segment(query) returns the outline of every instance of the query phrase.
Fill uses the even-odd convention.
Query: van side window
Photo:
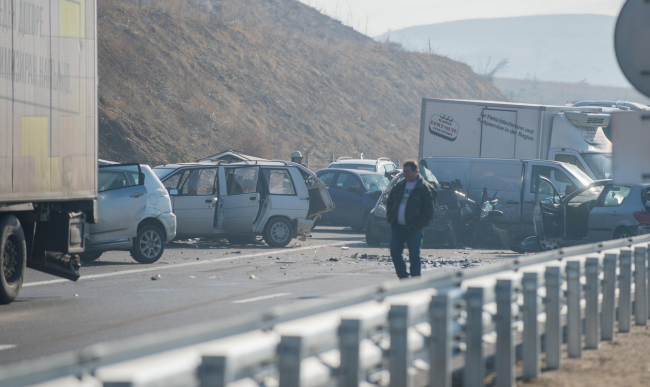
[[[587,173],[584,167],[581,162],[577,159],[577,157],[573,155],[563,154],[556,154],[555,157],[555,161],[562,162],[570,164],[577,166],[580,170],[587,174]]]
[[[242,168],[226,168],[226,178],[227,194],[231,195],[248,194],[257,192],[257,187],[259,175],[259,167],[246,167]]]
[[[295,189],[290,175],[288,170],[284,169],[263,169],[263,174],[266,180],[268,187],[270,195],[295,195]]]
[[[191,171],[189,176],[184,183],[180,192],[181,195],[214,195],[214,185],[217,169],[215,168],[210,168],[208,169],[195,169]]]
[[[471,162],[470,167],[470,179],[469,188],[476,189],[482,189],[486,187],[490,190],[496,190],[510,192],[520,192],[521,173],[522,167],[520,163],[495,163]]]
[[[561,195],[569,194],[577,189],[573,184],[572,180],[563,172],[558,168],[543,166],[532,166],[531,183],[531,188],[530,192],[536,192],[536,188],[537,176],[543,176],[549,179],[554,184]]]
[[[172,176],[163,182],[164,187],[169,191],[171,189],[177,189],[181,180],[182,176],[188,171],[183,171],[178,173],[177,173]]]

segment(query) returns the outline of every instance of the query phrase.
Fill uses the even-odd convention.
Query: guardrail
[[[481,386],[487,373],[496,373],[496,386],[514,386],[516,360],[523,360],[522,376],[532,378],[540,375],[542,347],[545,351],[545,366],[549,369],[560,368],[562,361],[562,343],[567,342],[568,357],[580,357],[583,348],[596,350],[600,340],[613,340],[617,322],[619,332],[629,332],[632,314],[636,325],[646,325],[650,314],[649,259],[650,235],[542,253],[502,264],[432,276],[427,279],[387,283],[302,307],[279,307],[265,313],[107,344],[98,344],[76,352],[0,368],[0,386],[27,386],[49,380],[48,386],[192,386],[342,386],[451,386],[453,381],[468,386]]]

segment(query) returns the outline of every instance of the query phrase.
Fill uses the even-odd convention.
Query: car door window
[[[118,165],[114,166],[102,167],[98,169],[98,192],[102,192],[111,190],[140,185],[140,169],[138,165]]]
[[[175,174],[164,181],[163,184],[164,186],[168,191],[172,189],[177,189],[181,180],[182,180],[183,175],[188,171],[182,171],[180,172]]]
[[[194,196],[198,195],[202,196],[214,194],[214,185],[217,169],[215,168],[209,168],[205,169],[195,169],[191,170],[188,176],[183,183],[180,193],[182,195]]]
[[[284,169],[263,169],[263,173],[270,193],[272,195],[295,195],[295,190],[294,185],[288,170]]]
[[[558,168],[542,166],[532,166],[531,187],[531,192],[535,192],[537,179],[538,176],[543,176],[549,179],[555,186],[560,194],[561,195],[565,195],[573,192],[576,188],[570,178]]]
[[[329,188],[331,185],[332,180],[336,173],[337,172],[326,172],[328,173],[323,173],[319,178],[323,183],[327,187]]]
[[[235,195],[248,194],[258,192],[259,168],[257,167],[245,167],[243,168],[230,168],[226,169],[226,177],[227,195]]]
[[[631,189],[630,187],[613,185],[608,187],[603,197],[602,202],[602,207],[616,207],[621,205],[629,194]]]
[[[553,204],[561,204],[561,200],[558,192],[553,185],[548,181],[543,179],[539,179],[539,183],[540,185],[538,193],[538,200]]]
[[[354,175],[347,173],[339,173],[339,174],[334,185],[334,188],[343,190],[348,191],[352,188],[356,188],[358,192],[361,192],[361,184]]]

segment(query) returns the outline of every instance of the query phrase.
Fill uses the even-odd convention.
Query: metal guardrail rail
[[[569,357],[580,357],[583,348],[597,349],[599,340],[613,340],[617,322],[619,332],[629,332],[633,315],[635,325],[646,325],[650,314],[649,259],[650,235],[632,238],[568,248],[517,259],[507,263],[431,276],[424,280],[397,281],[347,293],[332,300],[315,302],[305,306],[276,307],[267,312],[111,343],[94,345],[78,351],[0,368],[0,387],[19,387],[48,382],[42,386],[222,386],[237,387],[260,386],[383,386],[398,387],[422,385],[451,387],[453,378],[466,386],[481,386],[487,373],[496,372],[496,386],[514,386],[516,360],[523,360],[522,376],[533,378],[540,374],[542,346],[544,342],[546,369],[562,367],[562,345],[566,339]]]

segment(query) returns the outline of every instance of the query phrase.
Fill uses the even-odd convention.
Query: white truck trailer
[[[78,254],[84,251],[85,222],[96,223],[97,169],[97,58],[96,0],[9,0],[0,2],[0,279],[0,303],[10,303],[16,298],[21,288],[27,267],[72,280],[79,278]]]
[[[609,124],[613,108],[552,106],[482,101],[435,99],[423,98],[422,105],[419,158],[446,156],[552,160],[574,164],[595,180],[611,177],[612,165],[611,158],[612,144],[603,131]]]

